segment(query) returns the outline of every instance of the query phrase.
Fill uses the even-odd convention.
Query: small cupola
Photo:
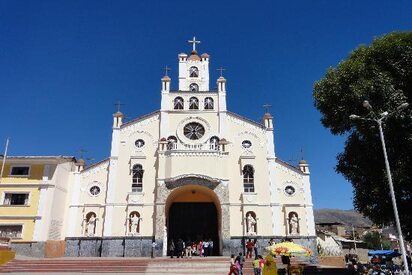
[[[113,114],[113,128],[120,128],[122,124],[122,121],[124,116],[122,112],[118,111],[117,112]]]
[[[269,130],[273,130],[273,119],[272,115],[268,112],[266,112],[263,117],[263,120],[264,124],[268,131]]]
[[[303,160],[303,159],[299,161],[298,166],[301,171],[305,174],[310,174],[309,169],[309,165],[306,160]]]
[[[217,81],[218,91],[219,92],[226,92],[226,79],[222,76],[220,76]]]
[[[162,92],[168,92],[170,91],[170,87],[171,79],[168,75],[164,75],[166,76],[162,77],[161,81],[162,85]]]
[[[83,159],[79,159],[75,164],[75,165],[77,168],[77,172],[79,172],[83,171],[86,165],[86,163]]]

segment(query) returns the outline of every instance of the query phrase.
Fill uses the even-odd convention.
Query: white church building
[[[122,113],[118,111],[113,116],[112,138],[109,158],[87,167],[82,160],[78,161],[70,186],[65,230],[67,256],[149,256],[152,248],[152,241],[156,243],[155,255],[167,255],[167,243],[178,238],[188,241],[212,240],[214,244],[213,255],[228,255],[241,251],[245,239],[257,239],[263,248],[271,237],[277,241],[287,237],[316,251],[316,241],[309,167],[303,159],[296,167],[277,158],[275,150],[273,119],[269,113],[265,113],[261,122],[256,122],[227,110],[227,80],[221,75],[217,80],[217,91],[209,88],[209,66],[210,56],[206,53],[199,55],[195,47],[199,42],[195,38],[191,41],[193,49],[189,55],[184,53],[178,54],[178,89],[172,90],[172,79],[166,74],[161,80],[161,101],[159,110],[126,122]]]

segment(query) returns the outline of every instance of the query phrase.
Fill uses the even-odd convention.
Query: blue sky
[[[190,51],[191,47],[186,41],[194,35],[203,42],[198,48],[200,53],[206,52],[211,55],[211,88],[215,87],[218,72],[214,70],[221,66],[226,68],[229,110],[255,120],[261,119],[263,112],[262,104],[271,103],[275,122],[276,156],[295,164],[301,157],[301,147],[305,158],[310,163],[312,188],[315,208],[352,208],[352,186],[335,172],[336,155],[343,150],[344,137],[334,136],[320,124],[320,115],[314,107],[312,96],[314,82],[322,77],[328,67],[335,66],[360,44],[369,44],[374,37],[393,31],[412,30],[412,3],[408,1],[345,1],[322,0],[310,1],[12,1],[2,0],[0,4],[0,95],[2,122],[0,141],[11,138],[9,152],[13,155],[78,155],[79,147],[87,150],[86,156],[99,160],[109,155],[111,134],[112,114],[115,110],[114,103],[119,99],[125,104],[122,109],[130,119],[158,109],[160,105],[160,79],[164,65],[171,67],[172,89],[177,87],[177,53]]]

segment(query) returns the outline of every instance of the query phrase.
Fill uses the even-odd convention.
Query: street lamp
[[[395,218],[396,225],[399,236],[400,245],[406,274],[410,274],[406,254],[402,232],[400,225],[400,222],[397,207],[395,195],[393,185],[390,168],[387,155],[386,148],[382,126],[383,121],[390,115],[396,112],[401,111],[405,109],[410,105],[407,103],[403,103],[398,106],[396,110],[390,113],[386,111],[378,115],[373,111],[372,107],[366,99],[363,103],[363,106],[371,113],[366,117],[361,117],[357,115],[351,115],[348,117],[352,120],[360,120],[373,121],[377,123],[379,127],[379,131],[384,155],[386,169],[388,177],[390,192]]]

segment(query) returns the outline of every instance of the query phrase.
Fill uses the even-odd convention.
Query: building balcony
[[[168,143],[166,147],[166,151],[205,151],[218,152],[222,149],[220,149],[221,146],[215,143],[194,144],[187,144],[171,142],[172,143]]]

